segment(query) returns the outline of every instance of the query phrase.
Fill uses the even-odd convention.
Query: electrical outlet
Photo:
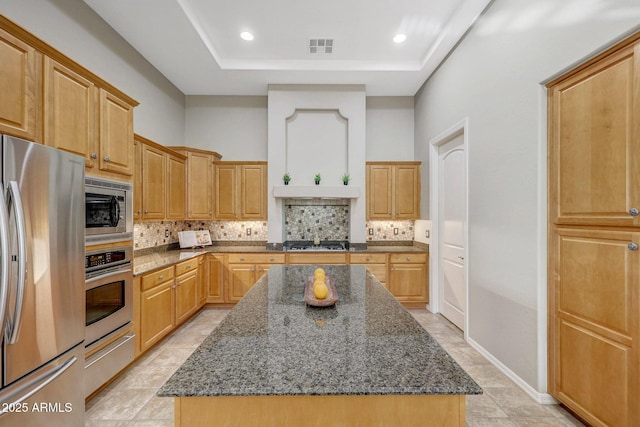
[[[373,228],[369,228],[368,230],[368,234],[371,235],[375,234],[374,233],[374,229]]]
[[[247,236],[251,236],[251,228],[246,228],[246,234]]]
[[[165,229],[165,233],[163,234],[165,234],[165,238],[168,238],[170,234],[169,235],[169,230],[167,229]]]
[[[425,238],[428,238],[426,239],[430,238],[430,232],[429,230],[425,230]]]
[[[394,228],[393,234],[396,235],[400,234],[399,233],[399,229],[398,228]]]

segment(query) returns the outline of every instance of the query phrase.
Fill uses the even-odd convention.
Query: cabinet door
[[[0,133],[5,133],[30,140],[40,142],[41,137],[38,129],[41,118],[39,114],[40,109],[39,86],[40,78],[38,66],[41,54],[32,47],[4,31],[0,29],[0,95]]]
[[[207,300],[208,292],[209,277],[208,270],[208,264],[206,261],[206,255],[198,256],[198,269],[197,273],[198,287],[197,289],[198,293],[198,307],[201,307],[205,305]]]
[[[186,202],[186,172],[185,161],[184,159],[168,155],[167,158],[167,183],[168,187],[167,208],[166,217],[172,219],[185,219],[186,214],[185,210]]]
[[[164,219],[165,215],[165,189],[166,167],[165,153],[162,151],[146,144],[142,144],[142,172],[143,176],[142,183],[142,191],[143,219]]]
[[[179,325],[189,318],[198,308],[198,294],[197,271],[193,271],[176,278],[176,325]]]
[[[236,165],[231,165],[215,164],[215,219],[237,219],[237,178]]]
[[[238,302],[251,288],[255,284],[256,280],[255,276],[256,268],[255,264],[229,264],[228,267],[229,274],[228,283],[228,289],[227,302]]]
[[[213,219],[213,187],[214,183],[213,174],[213,162],[211,156],[199,153],[188,153],[188,215],[189,219]]]
[[[637,67],[639,47],[631,46],[594,65],[552,88],[549,101],[551,106],[549,149],[550,159],[550,222],[560,224],[572,224],[634,226],[640,225],[640,216],[630,214],[630,209],[640,209],[640,145],[638,140],[640,136],[640,79]]]
[[[207,303],[225,303],[224,280],[224,257],[221,255],[216,255],[208,254],[206,259],[209,281]]]
[[[141,351],[144,351],[150,347],[173,330],[175,323],[175,289],[174,281],[171,280],[146,291],[142,292],[140,303],[140,335]]]
[[[406,220],[419,218],[420,185],[419,170],[419,166],[413,165],[396,165],[394,168],[394,211],[393,215],[395,219],[401,219]]]
[[[640,245],[640,232],[564,229],[560,228],[552,234],[550,251],[556,252],[550,266],[550,323],[550,392],[593,425],[640,426],[640,377],[638,369],[640,365],[639,337],[640,255],[636,245]]]
[[[389,165],[367,165],[367,219],[391,219],[393,214],[392,197],[392,193],[393,167]]]
[[[387,283],[389,291],[401,302],[428,302],[427,271],[427,265],[423,263],[419,264],[390,264],[389,278]]]
[[[133,175],[133,107],[114,95],[100,88],[100,118],[99,127],[100,169],[104,171],[116,173],[129,176]]]
[[[266,165],[240,165],[241,198],[240,201],[241,217],[245,219],[258,220],[267,218],[266,209],[266,194],[267,182]]]
[[[89,169],[94,167],[97,156],[96,146],[97,142],[96,130],[97,122],[96,112],[97,98],[97,90],[93,83],[64,66],[49,58],[45,57],[44,101],[44,140],[47,145],[85,157],[85,167]]]
[[[142,219],[142,211],[143,207],[142,202],[142,183],[143,179],[142,168],[142,149],[143,143],[134,138],[134,161],[133,204],[133,219],[138,220]]]

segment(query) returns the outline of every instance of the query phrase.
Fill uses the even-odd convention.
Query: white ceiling
[[[140,53],[186,95],[265,95],[269,84],[364,84],[368,96],[412,96],[416,92],[491,0],[165,0],[83,0]],[[312,55],[308,52],[309,38],[334,38],[333,54]],[[405,43],[395,44],[392,39],[396,33],[406,33]],[[241,40],[241,31],[249,31],[255,35],[254,41]]]

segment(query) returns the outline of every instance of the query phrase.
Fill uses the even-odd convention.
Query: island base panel
[[[262,427],[309,426],[364,426],[368,427],[383,426],[466,426],[466,395],[400,395],[324,396],[223,396],[201,397],[175,397],[175,427],[211,426],[240,427],[258,425]]]

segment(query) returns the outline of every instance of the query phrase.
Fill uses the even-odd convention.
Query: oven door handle
[[[118,224],[120,219],[120,208],[117,197],[112,195],[111,200],[111,204],[112,208],[110,213],[112,214],[111,217],[111,224],[109,224],[113,227],[117,227]]]
[[[86,279],[85,282],[86,284],[94,282],[98,280],[102,280],[111,277],[125,273],[131,272],[133,270],[130,268],[126,268],[128,269],[124,269],[111,272],[103,274],[90,278]]]

